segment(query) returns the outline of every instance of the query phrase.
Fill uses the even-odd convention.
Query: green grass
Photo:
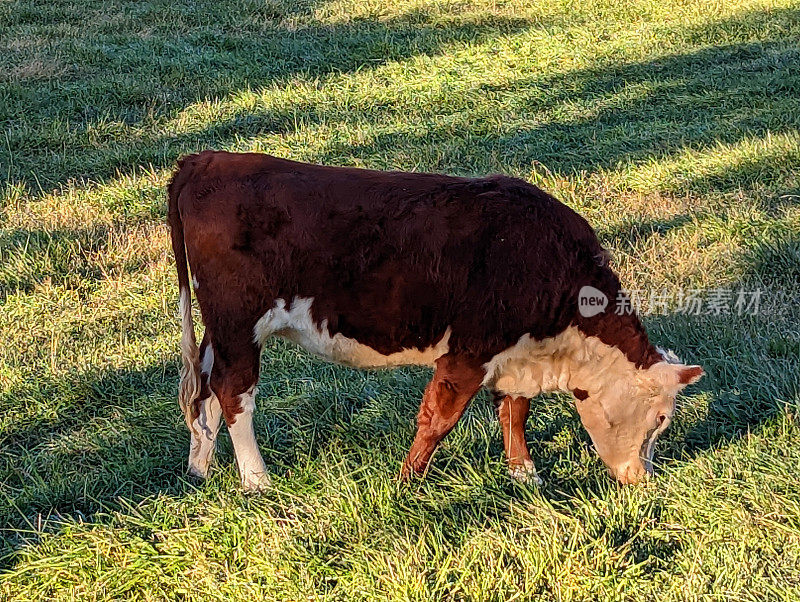
[[[800,3],[789,0],[526,0],[340,0],[142,1],[8,0],[0,5],[0,550],[0,599],[222,599],[553,600],[800,600]],[[527,432],[544,487],[516,486],[505,475],[499,429],[482,395],[438,452],[427,480],[403,487],[395,479],[413,433],[415,410],[428,373],[420,368],[366,373],[326,364],[281,341],[270,344],[264,356],[256,431],[275,486],[260,497],[239,492],[230,443],[223,434],[218,467],[207,483],[188,482],[184,474],[189,437],[176,403],[179,326],[175,277],[164,224],[165,184],[178,156],[209,147],[256,151],[329,164],[473,174],[504,172],[536,182],[588,217],[612,252],[627,288],[665,290],[763,288],[760,315],[684,316],[673,311],[644,319],[655,341],[706,367],[707,376],[684,396],[674,425],[658,449],[658,477],[638,487],[619,487],[606,475],[565,396],[537,398]]]

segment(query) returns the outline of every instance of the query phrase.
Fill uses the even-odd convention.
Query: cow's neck
[[[617,349],[638,368],[647,368],[662,360],[661,354],[651,343],[636,313],[624,308],[620,311],[615,308],[599,315],[590,317],[575,316],[575,325],[582,334],[588,337],[596,337],[606,345]]]
[[[532,397],[542,392],[562,391],[573,392],[580,390],[591,392],[614,385],[622,379],[630,378],[638,367],[617,347],[608,345],[596,336],[588,336],[576,326],[570,326],[558,335],[538,341],[526,334],[512,347],[497,355],[486,364],[487,373],[484,383],[489,388],[508,395],[527,397]]]

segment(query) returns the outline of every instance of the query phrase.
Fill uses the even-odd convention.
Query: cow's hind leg
[[[207,477],[216,447],[216,441],[222,415],[222,411],[219,401],[210,388],[209,383],[210,376],[214,361],[214,349],[207,335],[200,346],[201,370],[201,390],[198,399],[194,401],[191,440],[188,465],[188,473],[201,478]]]
[[[215,340],[215,359],[210,381],[212,391],[216,394],[231,437],[243,488],[249,491],[259,491],[270,484],[264,461],[257,446],[253,425],[253,417],[255,406],[256,385],[258,376],[260,350],[246,334],[243,336],[234,338],[235,344],[220,344]]]
[[[437,445],[450,432],[462,415],[468,404],[480,388],[485,372],[480,362],[472,358],[446,354],[437,360],[433,378],[426,387],[418,416],[417,433],[407,458],[402,468],[401,477],[405,479],[424,472]]]
[[[502,429],[504,442],[504,447],[509,469],[509,474],[513,479],[522,482],[541,484],[541,480],[537,473],[529,452],[525,437],[525,426],[530,410],[530,400],[524,397],[514,397],[509,395],[495,394],[495,404]]]

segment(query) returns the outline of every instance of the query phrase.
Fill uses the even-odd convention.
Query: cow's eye
[[[665,422],[667,418],[666,414],[659,414],[657,418],[657,428],[661,428]]]

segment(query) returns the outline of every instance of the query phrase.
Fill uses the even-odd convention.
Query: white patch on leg
[[[195,275],[193,275],[192,278],[192,283],[194,290],[197,290],[199,287],[199,283]]]
[[[533,462],[526,459],[522,464],[514,465],[509,467],[509,476],[513,479],[521,483],[539,485],[543,483],[542,479],[538,475]]]
[[[257,391],[254,387],[249,391],[240,395],[241,412],[235,415],[235,422],[228,427],[234,449],[243,488],[248,491],[259,491],[269,486],[269,478],[266,471],[266,466],[258,448],[253,427],[253,415],[255,407],[254,397]]]
[[[188,467],[189,474],[206,479],[212,461],[216,446],[216,440],[222,416],[221,407],[216,395],[212,393],[210,397],[200,402],[200,409],[198,417],[193,422],[193,429],[190,448]]]
[[[210,376],[213,367],[214,361],[214,352],[212,344],[208,344],[205,349],[201,362],[200,369],[201,367],[201,373],[207,375],[205,376]]]
[[[382,354],[370,347],[339,333],[330,334],[325,319],[318,328],[311,314],[312,298],[294,297],[288,310],[285,299],[276,299],[274,307],[264,314],[254,328],[254,341],[262,347],[267,338],[274,335],[293,341],[305,349],[325,359],[358,368],[373,368],[406,365],[422,365],[435,366],[435,360],[448,352],[449,348],[448,343],[451,330],[447,329],[439,341],[425,349],[409,348],[387,355]]]

